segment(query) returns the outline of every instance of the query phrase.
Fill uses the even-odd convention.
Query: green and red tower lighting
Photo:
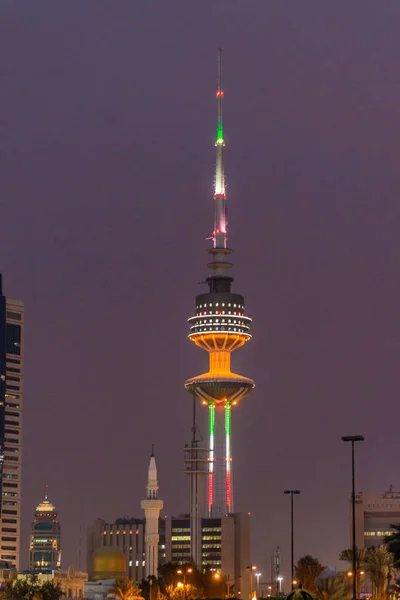
[[[242,346],[251,339],[251,318],[245,315],[244,297],[231,291],[233,280],[230,271],[232,264],[229,260],[232,251],[227,247],[227,222],[224,162],[223,97],[221,70],[221,48],[218,54],[217,116],[215,185],[214,192],[214,214],[213,247],[208,251],[211,257],[208,267],[212,273],[206,278],[208,292],[196,296],[196,314],[189,319],[190,328],[189,339],[209,354],[209,371],[185,381],[185,388],[199,398],[209,409],[209,439],[208,508],[209,516],[218,517],[233,512],[231,433],[231,412],[233,407],[255,387],[254,381],[231,371],[231,353]]]

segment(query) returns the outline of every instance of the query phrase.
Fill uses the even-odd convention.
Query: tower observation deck
[[[245,313],[244,296],[230,291],[234,280],[230,273],[232,265],[230,261],[231,250],[227,246],[227,227],[226,198],[223,154],[225,145],[223,123],[223,97],[221,67],[221,48],[218,55],[217,117],[215,182],[214,193],[214,227],[212,235],[213,247],[209,249],[210,261],[207,265],[211,272],[206,279],[208,291],[197,296],[195,315],[189,318],[190,331],[188,337],[199,347],[205,350],[209,356],[209,370],[205,373],[189,379],[185,382],[186,389],[199,398],[209,409],[208,490],[208,516],[219,517],[233,511],[231,432],[231,412],[233,407],[255,387],[254,381],[231,371],[231,353],[242,346],[251,339],[251,319]]]

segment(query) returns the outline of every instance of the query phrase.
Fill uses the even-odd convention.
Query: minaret
[[[145,574],[146,578],[153,576],[158,577],[158,563],[159,541],[159,516],[160,512],[163,507],[163,501],[158,499],[158,492],[157,469],[154,454],[154,447],[153,445],[148,472],[148,481],[146,489],[147,491],[146,499],[141,501],[141,507],[145,513]]]
[[[251,339],[251,317],[245,316],[244,296],[231,292],[233,280],[229,273],[232,266],[230,259],[231,250],[227,246],[227,220],[224,166],[223,92],[222,85],[221,48],[218,53],[217,110],[215,188],[214,189],[214,227],[212,235],[213,246],[209,251],[211,259],[207,266],[212,271],[206,279],[209,291],[197,296],[195,315],[189,319],[190,327],[189,339],[209,354],[209,371],[187,380],[185,384],[186,389],[199,398],[209,408],[209,437],[208,510],[209,516],[220,517],[233,511],[231,432],[231,410],[255,385],[252,380],[232,372],[230,367],[231,353],[242,346]]]

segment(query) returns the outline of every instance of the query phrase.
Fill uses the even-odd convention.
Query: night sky
[[[190,438],[191,401],[182,384],[186,378],[206,370],[206,354],[186,340],[187,322],[206,274],[207,246],[213,223],[213,185],[217,46],[224,48],[226,168],[229,209],[229,244],[234,250],[235,292],[244,294],[248,313],[253,319],[253,341],[233,356],[233,370],[256,380],[256,390],[233,411],[235,509],[252,512],[252,560],[268,577],[271,548],[280,545],[286,581],[289,567],[289,498],[282,495],[285,487],[301,489],[296,502],[296,556],[311,552],[327,565],[339,566],[338,552],[349,545],[350,448],[341,442],[341,435],[364,434],[367,441],[357,448],[357,488],[374,493],[400,487],[398,456],[400,325],[399,321],[400,129],[400,5],[398,0],[319,1],[225,0],[0,0],[0,264],[6,296],[26,301],[22,565],[27,566],[29,524],[47,483],[63,527],[63,566],[78,562],[78,531],[98,517],[140,516],[151,446],[154,441],[165,514],[177,514],[188,509],[188,482],[183,473],[183,446]]]

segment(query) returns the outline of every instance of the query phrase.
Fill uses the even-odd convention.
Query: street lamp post
[[[285,490],[283,494],[290,494],[291,498],[291,581],[292,581],[291,585],[291,589],[294,590],[294,582],[293,584],[294,578],[294,519],[293,500],[293,496],[300,494],[300,490]]]
[[[282,582],[283,578],[282,576],[278,576],[277,578],[278,584],[278,593],[281,594],[282,590]]]
[[[246,568],[249,570],[250,578],[250,592],[249,596],[250,600],[252,599],[253,593],[253,571],[256,570],[257,567],[255,565],[251,564]]]
[[[260,572],[256,572],[255,574],[256,580],[256,588],[257,598],[261,597],[260,596],[260,578],[261,574]]]
[[[193,570],[191,567],[188,567],[185,572],[181,569],[178,569],[177,572],[179,574],[183,574],[183,582],[184,600],[186,600],[186,574],[191,574]],[[179,587],[179,582],[178,585]]]
[[[364,441],[364,437],[359,435],[357,436],[344,436],[340,439],[345,442],[351,442],[352,454],[352,556],[353,578],[352,584],[353,592],[353,600],[357,600],[357,576],[356,578],[357,566],[356,561],[357,557],[356,534],[355,511],[355,470],[354,447],[355,442]]]

